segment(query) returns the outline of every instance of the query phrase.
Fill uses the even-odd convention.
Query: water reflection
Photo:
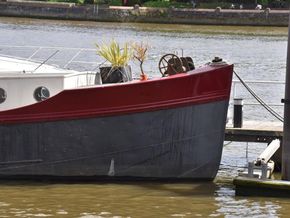
[[[273,199],[269,199],[253,198],[235,197],[233,187],[220,187],[217,191],[218,196],[214,199],[218,202],[217,204],[220,208],[216,211],[226,217],[278,217],[281,207],[278,202]]]

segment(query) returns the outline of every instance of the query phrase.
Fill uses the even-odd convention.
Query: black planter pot
[[[103,84],[108,83],[117,83],[131,81],[132,79],[132,75],[131,68],[128,64],[128,66],[120,67],[116,68],[112,67],[100,67],[100,72]]]

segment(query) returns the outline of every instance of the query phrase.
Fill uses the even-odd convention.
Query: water
[[[72,184],[68,185],[46,184],[25,184],[21,185],[2,185],[1,190],[0,215],[10,217],[42,217],[46,216],[69,217],[220,217],[229,216],[262,217],[273,217],[284,213],[283,208],[288,201],[284,199],[270,199],[248,198],[234,197],[232,189],[212,184],[177,184],[173,185],[163,184],[124,184],[120,185],[104,184]]]
[[[243,169],[247,161],[254,160],[261,151],[265,148],[266,144],[244,143],[230,143],[225,146],[219,173],[214,183],[175,184],[139,182],[131,183],[108,184],[104,183],[68,184],[16,182],[1,182],[0,187],[0,217],[44,217],[48,216],[59,217],[242,217],[274,217],[287,216],[290,208],[290,200],[278,198],[235,197],[234,190],[230,180]],[[143,65],[148,76],[159,76],[157,65],[159,58],[166,53],[182,53],[186,56],[191,56],[197,66],[209,62],[214,56],[219,56],[235,64],[235,69],[245,80],[262,80],[277,81],[284,80],[285,74],[287,35],[287,28],[201,26],[105,23],[57,21],[5,18],[0,18],[0,54],[29,57],[32,50],[19,48],[9,49],[4,46],[48,46],[86,48],[95,48],[95,43],[107,42],[113,37],[119,42],[146,42],[150,45],[148,61]],[[278,105],[283,95],[284,86],[279,85],[253,85],[252,87],[264,100]],[[252,120],[276,120],[263,109],[251,106],[245,106],[245,119]],[[72,54],[67,51],[58,54],[48,62],[64,66],[65,62],[71,58]],[[247,103],[255,102],[242,87],[238,87],[237,97],[243,97]],[[88,70],[95,69],[98,64],[89,64],[80,65],[69,65],[71,69]],[[79,60],[84,61],[99,61],[93,51],[87,55],[80,55]],[[52,54],[53,50],[45,50],[35,57],[42,60]],[[138,64],[132,63],[136,77],[138,73]],[[281,107],[276,107],[281,115],[283,111]]]

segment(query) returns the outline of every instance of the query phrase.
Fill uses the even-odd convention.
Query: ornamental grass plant
[[[113,69],[114,68],[123,67],[128,65],[128,63],[132,58],[133,55],[132,50],[129,46],[128,43],[125,43],[123,48],[120,47],[119,43],[118,43],[114,40],[113,39],[109,45],[102,43],[104,44],[100,45],[96,44],[97,49],[97,54],[99,55],[111,63]]]

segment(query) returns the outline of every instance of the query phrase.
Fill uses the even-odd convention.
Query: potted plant
[[[98,47],[97,53],[109,62],[111,63],[111,67],[100,67],[100,71],[103,83],[110,83],[125,82],[133,79],[132,78],[131,68],[128,64],[129,61],[132,57],[132,50],[129,46],[128,43],[125,43],[123,48],[121,48],[119,44],[114,40],[112,40],[112,42],[108,45],[104,44],[100,45],[96,44],[97,49]]]
[[[133,44],[133,58],[139,62],[139,64],[141,72],[140,79],[143,80],[147,80],[148,78],[146,74],[144,72],[143,68],[143,64],[146,58],[146,53],[148,49],[148,44],[144,44],[142,41],[139,45],[138,43]]]

